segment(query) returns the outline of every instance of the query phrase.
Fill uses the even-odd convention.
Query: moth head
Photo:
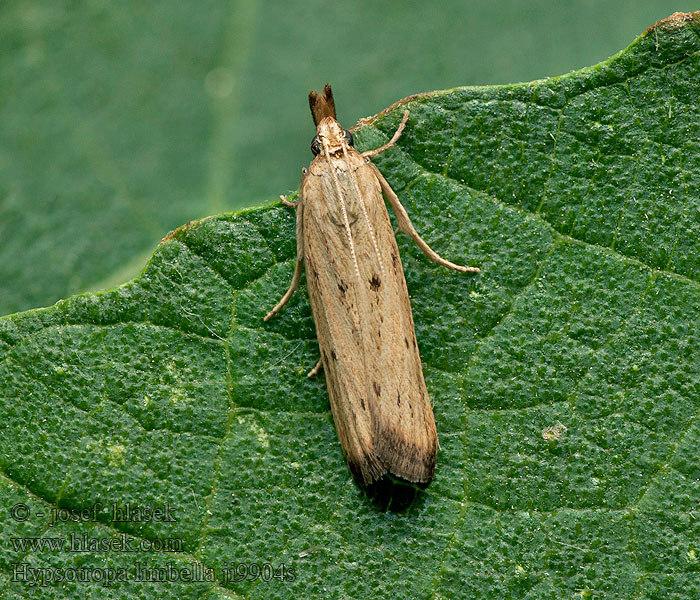
[[[313,139],[311,145],[311,149],[314,155],[322,154],[325,145],[328,149],[329,154],[334,155],[342,152],[343,146],[352,147],[354,143],[352,135],[349,131],[343,129],[339,123],[333,117],[326,117],[319,122],[317,126],[317,134]]]
[[[314,155],[324,154],[324,145],[328,150],[329,154],[334,155],[342,152],[343,146],[353,147],[353,138],[351,133],[343,129],[337,121],[334,101],[331,86],[327,83],[320,93],[312,90],[309,94],[309,103],[314,122],[317,128],[317,134],[312,141],[311,148]]]

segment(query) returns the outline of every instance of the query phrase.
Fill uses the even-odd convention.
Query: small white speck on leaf
[[[544,440],[549,441],[558,441],[565,434],[568,429],[565,425],[560,422],[558,422],[551,426],[545,427],[542,431],[542,436]]]

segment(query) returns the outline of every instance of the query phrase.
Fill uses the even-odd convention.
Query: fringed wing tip
[[[385,447],[383,453],[380,448],[379,452],[365,455],[358,460],[353,460],[348,457],[348,465],[352,475],[358,484],[363,487],[372,485],[389,475],[409,483],[415,484],[422,489],[426,488],[433,479],[436,463],[436,448],[420,451],[414,448],[406,452],[396,452],[396,447],[390,449]],[[382,453],[389,460],[385,461],[381,457]]]

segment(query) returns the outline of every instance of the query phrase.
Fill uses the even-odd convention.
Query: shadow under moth
[[[279,303],[265,316],[266,321],[281,309],[299,285],[303,266],[322,358],[309,374],[314,375],[323,364],[334,421],[350,470],[358,484],[366,487],[389,475],[426,487],[433,478],[438,444],[435,421],[422,370],[406,283],[395,237],[382,194],[386,196],[396,214],[399,229],[409,235],[432,261],[460,272],[479,272],[479,268],[458,266],[442,258],[429,247],[417,233],[399,199],[370,158],[392,147],[402,133],[409,115],[408,110],[392,139],[381,148],[361,153],[354,148],[352,135],[338,124],[331,87],[327,84],[321,93],[310,91],[309,102],[317,133],[310,146],[315,157],[308,169],[304,169],[296,205],[282,197],[283,203],[296,207],[296,263],[291,285]]]

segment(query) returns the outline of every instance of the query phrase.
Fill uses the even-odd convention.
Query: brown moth
[[[369,158],[393,146],[406,125],[408,110],[389,144],[361,154],[354,149],[352,135],[338,124],[330,85],[326,85],[321,94],[310,92],[309,101],[317,132],[310,147],[316,156],[308,169],[304,169],[296,205],[281,197],[285,204],[296,206],[297,260],[292,282],[282,300],[265,316],[266,321],[281,309],[299,285],[303,265],[322,358],[309,375],[315,374],[323,363],[336,429],[352,475],[360,485],[370,485],[388,474],[425,486],[433,479],[438,442],[434,417],[423,376],[405,278],[395,236],[382,195],[383,191],[396,214],[399,228],[410,236],[430,259],[448,268],[463,272],[478,272],[479,268],[458,266],[440,257],[420,238],[395,193]]]

